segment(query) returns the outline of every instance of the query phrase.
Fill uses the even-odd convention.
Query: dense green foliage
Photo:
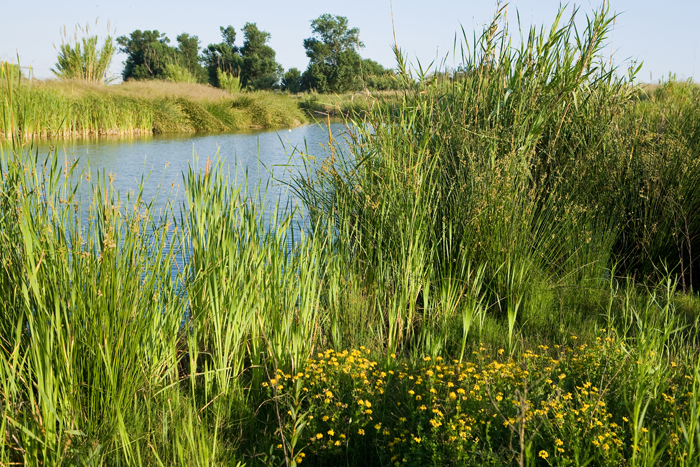
[[[233,95],[237,78],[231,77],[230,86],[226,92],[198,84],[179,84],[161,81],[127,82],[113,86],[93,86],[77,81],[53,82],[14,82],[13,99],[26,110],[16,125],[25,139],[151,133],[160,133],[214,131],[226,131],[251,128],[293,127],[305,122],[306,118],[295,99],[282,93],[254,92]],[[8,99],[10,87],[3,82],[0,86],[0,99]],[[187,70],[180,69],[184,75]]]
[[[393,78],[393,74],[374,61],[366,59],[362,61],[358,49],[365,46],[359,41],[359,30],[355,28],[349,28],[347,17],[324,14],[311,22],[313,36],[304,40],[304,47],[310,60],[308,68],[301,77],[301,87],[305,90],[314,90],[320,93],[340,93],[368,88],[374,90],[398,89],[398,82]]]
[[[304,40],[304,47],[310,60],[309,65],[302,77],[302,81],[304,89],[314,89],[321,93],[333,93],[344,92],[355,87],[356,70],[359,69],[360,58],[356,48],[363,46],[359,41],[359,30],[355,28],[349,29],[347,17],[325,14],[310,22],[314,36]]]
[[[199,64],[199,40],[197,36],[191,36],[185,32],[176,37],[178,44],[178,50],[180,53],[180,57],[179,61],[186,70],[192,75],[196,77],[196,82],[205,83],[207,80],[206,70]]]
[[[134,30],[129,36],[121,36],[117,38],[117,42],[120,46],[120,52],[127,55],[122,75],[124,80],[131,79],[163,79],[167,78],[166,64],[175,62],[175,49],[169,46],[169,39],[157,30],[149,31]]]
[[[370,59],[363,59],[360,66],[361,78],[361,84],[363,88],[372,91],[384,91],[401,89],[401,84],[392,70],[386,69],[378,63]]]
[[[282,71],[282,67],[275,61],[275,53],[272,48],[266,45],[270,38],[270,33],[258,29],[255,23],[247,23],[242,30],[245,38],[243,46],[240,50],[243,58],[243,63],[241,69],[241,76],[242,84],[253,89],[270,89],[278,83],[280,79]]]
[[[467,50],[457,76],[413,76],[396,50],[404,92],[370,105],[362,119],[349,124],[346,147],[330,140],[325,158],[304,147],[302,167],[291,184],[303,204],[305,235],[291,239],[295,214],[280,207],[272,220],[263,218],[265,195],[246,196],[245,180],[228,179],[221,163],[193,164],[183,175],[184,199],[157,213],[153,201],[113,192],[106,176],[74,173],[74,167],[50,153],[44,164],[25,142],[26,126],[38,115],[15,88],[2,93],[3,142],[0,158],[0,417],[0,463],[32,465],[376,465],[695,466],[700,464],[700,270],[700,196],[694,188],[700,178],[700,88],[692,83],[667,82],[654,89],[642,88],[609,66],[602,52],[613,18],[602,8],[578,31],[560,15],[550,30],[531,29],[515,49],[499,16]],[[243,94],[238,102],[273,93]]]
[[[243,89],[260,90],[282,89],[293,93],[312,90],[324,93],[339,93],[357,90],[390,90],[399,88],[399,83],[392,71],[369,59],[362,60],[355,48],[364,46],[359,42],[359,30],[348,28],[347,18],[325,14],[311,22],[314,36],[303,41],[310,62],[307,70],[302,74],[294,67],[284,75],[282,66],[276,62],[276,53],[268,44],[271,34],[260,30],[255,23],[246,23],[242,29],[244,39],[242,47],[236,45],[236,30],[232,26],[220,27],[222,42],[205,46],[199,56],[199,39],[186,33],[177,36],[178,48],[170,46],[168,37],[158,31],[133,31],[130,35],[117,38],[121,53],[127,54],[123,75],[123,79],[167,79],[177,82],[207,82],[213,86],[224,89],[219,80],[221,76],[237,77]]]
[[[243,47],[235,46],[236,32],[232,26],[220,27],[223,41],[218,44],[210,44],[203,49],[201,57],[197,57],[197,50],[194,46],[190,46],[192,61],[201,61],[207,69],[208,81],[211,85],[225,89],[236,89],[236,86],[231,87],[232,79],[238,79],[242,87],[251,90],[269,90],[278,86],[282,72],[282,67],[275,61],[276,53],[267,43],[270,38],[270,33],[259,30],[255,23],[246,23],[242,30],[244,37]],[[219,80],[224,76],[225,84]]]
[[[113,40],[109,32],[101,48],[98,44],[98,36],[90,35],[89,24],[83,28],[77,24],[73,40],[69,39],[64,26],[62,41],[57,59],[56,68],[51,71],[61,79],[76,79],[94,83],[107,83],[106,73],[110,66],[115,49]],[[79,31],[82,37],[78,39]]]
[[[232,76],[239,76],[243,63],[238,48],[235,44],[236,32],[234,28],[230,25],[225,28],[221,25],[220,29],[223,40],[220,44],[209,44],[202,52],[201,60],[207,68],[209,75],[209,83],[217,87],[221,87],[219,80],[219,70],[227,73]]]
[[[117,43],[121,46],[119,51],[127,55],[122,76],[124,80],[133,79],[169,79],[174,81],[197,82],[206,82],[206,72],[199,62],[199,42],[198,37],[184,33],[177,36],[178,47],[172,47],[166,35],[156,30],[150,31],[135,30],[128,36],[121,36],[117,38]]]
[[[282,90],[287,91],[291,93],[300,93],[302,85],[301,79],[302,73],[296,68],[290,68],[284,75],[281,85]]]

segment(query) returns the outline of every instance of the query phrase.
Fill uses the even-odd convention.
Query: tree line
[[[302,42],[310,62],[304,72],[294,67],[286,71],[276,60],[276,53],[268,44],[271,37],[270,33],[259,29],[255,23],[246,23],[242,29],[243,41],[241,47],[236,44],[237,32],[233,26],[220,27],[222,42],[201,47],[197,36],[183,33],[176,37],[177,44],[171,44],[167,36],[157,30],[135,30],[131,34],[118,37],[119,51],[127,55],[122,76],[124,80],[162,79],[203,83],[232,91],[243,89],[256,90],[282,89],[293,93],[314,90],[321,93],[339,93],[362,89],[379,90],[395,89],[399,86],[392,70],[386,69],[373,60],[361,58],[359,51],[364,45],[359,39],[359,29],[350,28],[346,17],[325,14],[311,21],[312,36]]]

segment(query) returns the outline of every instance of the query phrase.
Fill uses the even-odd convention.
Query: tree
[[[241,69],[241,80],[243,85],[255,89],[270,89],[278,83],[283,70],[281,66],[275,61],[276,55],[275,51],[266,44],[270,38],[270,33],[258,29],[256,23],[246,23],[242,29],[245,39],[243,46],[240,50],[243,61]]]
[[[369,90],[375,91],[392,90],[399,89],[401,85],[399,81],[396,77],[393,70],[389,69],[385,69],[382,65],[370,59],[363,59],[361,68],[362,76],[362,84]]]
[[[109,68],[115,51],[114,43],[108,27],[108,34],[101,48],[98,45],[98,36],[89,34],[89,24],[83,28],[76,24],[73,42],[67,36],[65,25],[63,29],[63,35],[57,59],[56,68],[50,70],[61,79],[77,79],[95,83],[106,83],[106,72]],[[83,37],[78,39],[79,30]]]
[[[122,75],[124,80],[131,79],[167,79],[166,65],[174,63],[177,59],[178,50],[168,45],[169,39],[157,30],[149,31],[134,30],[129,37],[121,36],[116,40],[120,47],[119,52],[127,54],[127,58]]]
[[[223,40],[220,44],[209,44],[202,52],[201,62],[203,62],[208,71],[209,83],[213,86],[218,87],[222,87],[218,77],[224,72],[232,76],[239,76],[243,63],[243,59],[240,54],[238,47],[235,46],[236,32],[234,28],[230,25],[225,28],[221,25],[220,29]]]
[[[310,60],[309,66],[302,76],[302,85],[306,90],[315,89],[320,92],[344,92],[357,87],[356,78],[360,73],[360,56],[355,47],[364,47],[358,39],[359,31],[356,27],[349,30],[347,17],[324,14],[311,22],[313,36],[304,40],[304,47]]]
[[[301,72],[296,68],[290,68],[284,75],[282,82],[282,89],[291,93],[297,93],[301,91]]]
[[[131,79],[168,79],[174,81],[181,81],[205,83],[207,79],[206,72],[199,63],[199,38],[184,32],[177,36],[178,47],[172,47],[168,38],[157,30],[149,31],[136,30],[128,36],[122,36],[117,39],[121,52],[128,55],[122,75],[124,80]]]
[[[187,69],[188,72],[196,78],[197,82],[203,83],[207,83],[207,71],[199,64],[199,41],[198,36],[191,36],[187,33],[182,33],[176,37],[178,43],[179,57],[182,66]]]

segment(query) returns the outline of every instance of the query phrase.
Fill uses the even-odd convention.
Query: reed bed
[[[301,93],[294,96],[298,103],[299,107],[309,114],[313,118],[322,120],[327,116],[345,118],[353,118],[365,116],[375,105],[386,105],[400,101],[401,93],[397,91],[376,91],[368,92],[354,92],[335,95],[313,93]]]
[[[146,133],[197,132],[228,131],[252,128],[292,127],[306,122],[305,116],[292,99],[282,94],[260,92],[235,95],[210,87],[191,83],[149,82],[129,82],[112,86],[96,85],[74,80],[37,82],[4,79],[0,89],[0,94],[5,100],[10,93],[23,109],[23,120],[17,123],[25,138],[61,138],[108,135],[121,135]]]
[[[305,233],[296,235],[294,211],[282,205],[266,220],[264,186],[251,198],[244,179],[224,173],[221,161],[194,162],[183,175],[186,199],[159,212],[137,193],[124,198],[111,188],[109,174],[91,180],[54,156],[41,161],[21,131],[27,104],[8,92],[1,101],[5,135],[0,158],[0,409],[1,465],[558,465],[698,465],[700,461],[700,382],[698,270],[699,212],[697,204],[700,93],[693,83],[666,82],[653,90],[634,88],[631,78],[606,67],[601,52],[612,19],[604,8],[594,13],[579,34],[562,14],[550,30],[531,30],[519,49],[512,48],[499,16],[463,53],[468,73],[441,80],[410,76],[399,50],[397,56],[408,89],[391,102],[378,101],[348,131],[348,150],[329,142],[329,153],[316,163],[311,153],[291,184],[307,212]]]

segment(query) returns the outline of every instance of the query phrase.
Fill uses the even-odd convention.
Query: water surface
[[[249,194],[255,197],[258,187],[267,194],[266,218],[270,216],[277,200],[282,206],[299,204],[285,184],[302,163],[303,154],[314,156],[320,162],[326,157],[329,135],[328,126],[321,124],[312,124],[291,129],[273,130],[251,130],[232,133],[200,134],[174,134],[92,138],[56,141],[51,143],[43,141],[39,144],[39,155],[46,154],[53,149],[59,160],[78,161],[78,171],[87,171],[89,167],[93,181],[97,181],[98,172],[112,177],[112,187],[125,197],[128,192],[137,190],[143,177],[144,182],[143,199],[149,201],[158,197],[157,207],[163,208],[167,199],[177,202],[183,201],[183,185],[182,174],[187,172],[190,166],[198,161],[200,169],[204,169],[208,157],[213,164],[220,158],[224,161],[223,169],[239,182],[247,181]],[[331,123],[331,134],[339,144],[344,145],[346,128],[342,123]]]

